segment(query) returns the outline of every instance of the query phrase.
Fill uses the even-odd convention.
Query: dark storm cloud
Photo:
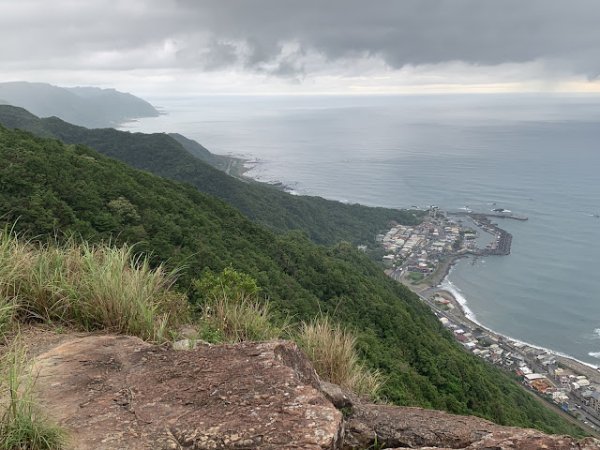
[[[355,57],[380,57],[391,67],[461,61],[476,65],[494,65],[504,63],[543,60],[556,69],[596,76],[600,70],[600,2],[593,0],[503,0],[301,0],[126,0],[68,1],[0,0],[0,56],[6,65],[64,64],[85,65],[89,54],[94,51],[101,56],[97,64],[113,67],[171,67],[215,69],[236,65],[250,70],[267,71],[285,76],[305,71],[303,60],[311,54],[318,54],[326,61],[334,62]],[[168,48],[162,54],[159,49],[170,43],[174,49],[170,58]],[[286,54],[286,45],[292,43],[296,47]]]
[[[596,76],[600,62],[600,28],[597,24],[600,17],[600,2],[593,0],[560,1],[544,0],[511,0],[499,1],[477,0],[383,0],[367,2],[363,0],[252,0],[210,0],[200,2],[181,0],[179,4],[205,28],[211,30],[217,37],[248,42],[251,50],[250,61],[257,64],[276,59],[281,49],[276,45],[288,41],[296,41],[306,49],[317,50],[331,60],[359,55],[381,56],[391,66],[397,68],[407,65],[432,64],[457,60],[480,65],[490,65],[546,59],[564,64],[566,68],[580,70]]]

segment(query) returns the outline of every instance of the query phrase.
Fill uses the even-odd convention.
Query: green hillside
[[[138,243],[136,249],[152,256],[153,261],[185,266],[178,288],[186,292],[191,281],[207,270],[219,271],[229,266],[253,276],[277,310],[291,315],[293,320],[309,319],[322,312],[354,330],[358,336],[362,356],[367,364],[384,372],[388,379],[383,393],[392,403],[418,405],[485,417],[503,424],[534,426],[549,432],[578,433],[575,429],[540,405],[506,375],[464,351],[441,326],[433,314],[407,289],[387,278],[378,267],[351,245],[342,243],[330,248],[314,245],[301,233],[278,235],[254,223],[220,200],[197,191],[193,186],[176,183],[129,167],[80,145],[66,145],[57,140],[39,138],[22,131],[11,131],[0,127],[0,216],[7,225],[15,223],[17,231],[39,240],[61,239],[65,233],[93,242],[105,241]]]
[[[171,179],[191,184],[201,191],[218,197],[242,211],[247,217],[276,231],[303,230],[317,243],[330,244],[344,240],[354,243],[372,243],[375,235],[387,227],[391,220],[409,224],[418,222],[415,212],[381,208],[373,208],[360,205],[348,205],[318,197],[295,196],[261,183],[245,182],[230,176],[192,155],[190,151],[197,155],[203,147],[193,141],[178,137],[190,150],[186,150],[176,139],[166,134],[148,134],[124,132],[111,129],[88,129],[69,124],[57,118],[40,119],[20,108],[0,105],[0,123],[9,128],[17,128],[30,131],[39,136],[55,137],[69,144],[84,144],[106,155],[120,160],[134,167]]]
[[[228,171],[228,168],[234,163],[242,163],[243,160],[226,156],[218,155],[212,153],[207,149],[196,141],[189,139],[182,135],[177,133],[169,133],[169,136],[179,143],[184,149],[197,158],[222,171]]]

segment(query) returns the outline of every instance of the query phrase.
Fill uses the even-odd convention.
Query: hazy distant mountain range
[[[91,128],[111,127],[128,120],[144,117],[154,117],[159,115],[158,111],[148,102],[130,94],[117,91],[113,89],[103,89],[95,87],[83,87],[65,88],[43,83],[15,82],[0,83],[0,104],[7,104],[22,107],[40,117],[56,116],[71,123]]]

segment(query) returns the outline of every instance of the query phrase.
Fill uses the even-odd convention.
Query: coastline
[[[520,354],[527,367],[532,368],[535,375],[540,374],[547,379],[552,379],[553,372],[549,371],[539,363],[538,355],[551,355],[558,367],[577,376],[583,376],[593,384],[600,385],[600,369],[596,366],[586,363],[568,355],[546,348],[521,341],[494,331],[479,322],[472,311],[468,307],[466,299],[452,284],[446,275],[444,282],[430,291],[450,301],[456,314],[462,319],[452,322],[459,325],[466,324],[465,330],[481,330],[504,350]],[[534,391],[533,387],[524,382],[524,389],[529,390],[546,407],[562,414],[577,422],[578,425],[593,435],[597,436],[597,430],[600,426],[598,418],[586,404],[580,394],[573,395],[569,391],[567,403],[561,404],[543,394]],[[492,361],[486,360],[489,364],[514,374],[514,367],[506,367]],[[423,301],[430,305],[437,316],[449,318],[451,315],[441,315],[430,302],[425,299],[422,295],[418,294]],[[553,380],[551,386],[555,385],[564,393],[563,387]],[[522,374],[518,370],[517,375]],[[466,352],[471,352],[465,348]]]
[[[246,174],[256,166],[259,162],[254,159],[249,159],[241,156],[223,155],[218,155],[227,158],[230,162],[229,166],[225,172],[233,177],[243,179],[249,181],[256,181],[251,177]]]
[[[564,388],[554,380],[556,375],[542,364],[540,359],[553,358],[557,367],[567,371],[571,378],[582,376],[594,385],[600,385],[600,369],[570,356],[543,347],[530,344],[494,331],[478,321],[474,314],[468,307],[467,300],[448,278],[452,266],[460,258],[450,258],[444,278],[436,285],[405,285],[411,290],[432,310],[446,329],[453,333],[457,343],[464,345],[466,352],[478,357],[501,370],[522,376],[521,365],[514,366],[514,361],[521,361],[534,376],[541,376],[549,382],[551,386],[555,386],[564,394]],[[547,392],[541,392],[524,380],[523,385],[542,405],[563,415],[593,435],[597,435],[597,430],[600,426],[600,420],[582,400],[581,394],[572,394],[569,390],[567,403],[561,403],[549,398]],[[511,358],[507,363],[502,359],[494,359],[484,355],[488,346],[497,350]],[[476,336],[477,341],[460,339],[469,335]],[[487,342],[482,348],[481,342]]]
[[[594,371],[594,376],[600,374],[600,365],[582,361],[570,355],[545,347],[527,342],[498,332],[480,322],[473,310],[469,308],[468,301],[458,287],[454,285],[450,279],[451,272],[455,264],[462,259],[471,257],[476,259],[479,253],[456,253],[448,255],[446,259],[441,261],[436,270],[419,283],[405,283],[407,287],[418,295],[433,307],[429,299],[435,295],[440,294],[453,304],[453,310],[459,314],[461,320],[467,321],[472,328],[477,327],[491,334],[508,342],[513,343],[550,354],[563,361],[565,366],[574,365],[579,373],[589,370]],[[481,226],[481,217],[475,224],[482,231],[493,234],[502,233],[507,234],[512,239],[511,235],[492,223],[493,231]],[[497,253],[498,257],[510,254],[510,241],[505,253]],[[516,220],[526,220],[526,218],[519,218]],[[597,381],[600,385],[600,375]]]
[[[225,172],[228,174],[245,182],[262,184],[263,185],[269,186],[282,191],[294,195],[298,195],[296,191],[291,186],[287,185],[280,181],[275,180],[271,181],[264,181],[247,174],[262,162],[255,159],[247,159],[242,157],[232,156],[227,156],[232,162]]]
[[[561,365],[574,371],[587,376],[591,379],[600,384],[600,372],[599,366],[579,360],[571,355],[566,354],[538,345],[532,344],[498,332],[490,328],[478,320],[475,314],[468,306],[468,301],[449,279],[449,276],[453,266],[462,256],[451,257],[444,271],[444,277],[439,283],[433,284],[429,284],[426,289],[416,289],[417,287],[407,286],[425,301],[425,297],[437,294],[450,301],[453,306],[452,312],[450,314],[461,320],[466,322],[473,328],[479,328],[496,337],[507,342],[521,346],[526,350],[528,349],[547,353],[553,355]]]
[[[438,270],[417,285],[405,283],[408,288],[423,298],[434,293],[440,294],[449,300],[454,306],[454,311],[459,313],[461,320],[468,322],[471,327],[481,329],[501,340],[511,343],[521,345],[525,348],[543,352],[553,355],[561,365],[581,374],[585,374],[591,379],[595,379],[600,385],[600,367],[596,365],[582,361],[569,355],[544,347],[520,340],[495,331],[479,321],[476,315],[468,306],[468,301],[454,284],[448,279],[455,264],[462,259],[474,256],[467,254],[456,254],[450,256],[439,265]],[[247,174],[262,162],[258,160],[229,156],[230,159],[235,159],[236,163],[229,174],[245,181],[268,185],[289,193],[296,194],[293,189],[279,181],[263,181]]]

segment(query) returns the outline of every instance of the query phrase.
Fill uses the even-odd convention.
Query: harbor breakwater
[[[478,214],[470,214],[471,219],[481,228],[490,233],[494,234],[496,238],[492,243],[485,248],[473,253],[479,256],[486,256],[493,255],[504,256],[510,254],[512,242],[512,234],[500,228],[489,219],[490,215]],[[515,219],[518,220],[527,220],[525,219]]]

